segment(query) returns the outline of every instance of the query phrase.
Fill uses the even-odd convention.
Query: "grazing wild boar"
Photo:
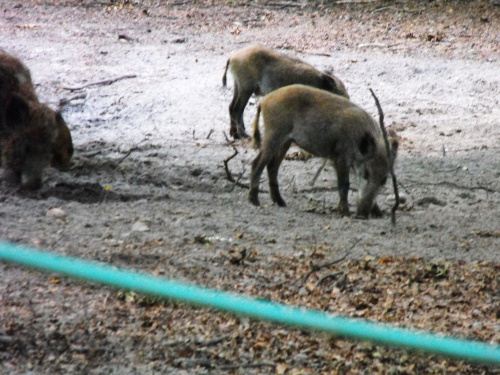
[[[301,148],[315,155],[332,160],[336,171],[340,199],[338,208],[341,215],[345,216],[349,215],[348,198],[350,169],[354,168],[361,183],[357,205],[357,216],[366,218],[370,215],[381,216],[381,212],[376,203],[376,197],[380,189],[386,182],[390,166],[396,160],[397,142],[393,141],[390,155],[388,155],[381,130],[371,116],[362,109],[345,98],[328,92],[303,85],[293,85],[276,90],[262,99],[258,107],[257,114],[253,124],[255,144],[261,149],[252,164],[249,200],[254,205],[259,205],[258,195],[260,178],[265,167],[267,167],[271,198],[280,206],[286,205],[280,194],[277,176],[280,164],[293,141]],[[261,142],[259,127],[259,119],[261,112],[264,123],[265,133]]]
[[[258,96],[264,96],[282,87],[294,84],[302,84],[325,90],[349,98],[343,82],[335,76],[318,70],[309,64],[300,60],[258,45],[251,45],[232,54],[227,61],[223,77],[223,86],[226,86],[227,69],[231,70],[234,80],[234,92],[232,101],[229,107],[230,121],[230,135],[236,139],[248,136],[245,131],[243,113],[247,103],[253,93]]]
[[[60,113],[39,102],[35,92],[30,73],[26,66],[16,58],[0,50],[0,150],[1,154],[0,163],[4,171],[4,179],[7,183],[29,189],[38,189],[42,183],[43,170],[50,165],[59,169],[68,169],[73,152],[72,138],[66,123]]]

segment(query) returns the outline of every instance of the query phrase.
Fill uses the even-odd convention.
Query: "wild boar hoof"
[[[234,139],[238,139],[241,137],[239,137],[237,129],[233,126],[231,126],[230,129],[230,136],[234,138]]]
[[[366,215],[356,214],[355,217],[357,219],[363,220],[367,220],[368,219],[368,215]]]
[[[256,194],[251,191],[250,192],[248,198],[250,203],[256,206],[260,206],[260,203],[257,194]]]
[[[356,219],[360,219],[364,220],[368,219],[369,215],[369,213],[364,210],[362,211],[358,210],[356,213],[355,217]]]
[[[349,208],[347,207],[343,207],[339,206],[337,210],[338,210],[339,215],[343,217],[349,217],[350,215]]]
[[[249,136],[246,132],[244,128],[238,127],[237,132],[237,137],[238,139],[242,139],[249,138]],[[237,138],[235,137],[234,137],[235,139]]]
[[[286,203],[280,196],[280,198],[275,200],[275,202],[278,206],[282,207],[286,207]]]
[[[379,218],[383,216],[383,213],[378,206],[379,205],[374,205],[371,211],[371,216],[375,218]]]
[[[42,186],[42,182],[41,179],[33,179],[35,180],[30,180],[26,182],[21,185],[21,188],[25,190],[29,190],[34,191],[32,190],[37,190]]]

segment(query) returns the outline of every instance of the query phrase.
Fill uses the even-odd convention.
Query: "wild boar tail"
[[[223,87],[226,87],[227,83],[227,78],[226,80],[227,73],[228,67],[229,69],[230,59],[228,59],[226,64],[222,80]]]
[[[253,123],[253,144],[254,148],[260,148],[261,144],[261,137],[259,127],[259,121],[261,109],[260,103],[257,108],[257,111],[256,116]]]

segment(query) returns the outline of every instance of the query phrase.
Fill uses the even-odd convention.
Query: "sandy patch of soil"
[[[218,286],[229,269],[234,283],[241,269],[228,266],[225,255],[243,248],[255,258],[251,266],[280,278],[276,264],[297,261],[305,268],[318,248],[329,259],[340,255],[358,241],[348,256],[353,261],[390,258],[399,263],[409,256],[424,257],[417,262],[446,259],[458,264],[489,261],[494,270],[500,259],[500,123],[499,94],[500,8],[487,1],[383,2],[363,4],[336,4],[281,2],[166,2],[116,2],[110,3],[46,1],[21,2],[8,0],[0,4],[0,47],[20,57],[30,67],[40,98],[56,107],[61,99],[85,93],[62,108],[73,135],[76,153],[70,172],[47,171],[44,187],[37,193],[16,192],[0,186],[0,238],[112,264]],[[227,180],[223,161],[234,153],[224,136],[229,130],[228,106],[233,92],[220,84],[227,55],[253,41],[299,56],[322,69],[332,69],[345,83],[352,100],[376,116],[376,108],[367,88],[373,88],[381,101],[388,126],[402,138],[396,170],[406,202],[397,213],[397,225],[393,228],[387,215],[379,220],[340,219],[334,209],[338,199],[332,167],[323,173],[313,188],[309,184],[322,160],[285,160],[279,175],[287,209],[272,205],[269,196],[262,192],[260,209],[247,203],[247,191]],[[155,324],[144,320],[151,310],[133,300],[120,299],[114,290],[66,281],[50,284],[50,277],[0,263],[2,278],[0,282],[0,350],[2,371],[46,373],[62,372],[85,373],[96,363],[92,373],[144,373],[148,361],[175,373],[208,373],[210,366],[174,363],[166,356],[162,366],[155,351],[139,341],[169,334],[170,323],[120,345],[120,334],[127,338],[138,324]],[[228,163],[232,174],[246,183],[255,152],[245,140],[234,143],[240,153]],[[302,350],[294,348],[286,358],[235,355],[239,362],[264,360],[309,372],[307,363],[317,351],[305,352],[303,365],[289,359]],[[101,318],[107,328],[96,333],[91,329],[59,340],[63,328],[82,322],[96,325]],[[74,91],[63,89],[130,74],[136,77]],[[386,212],[392,204],[389,187],[378,198]],[[32,329],[40,333],[27,350],[20,349]],[[194,352],[185,357],[214,361],[217,355]],[[169,305],[172,322],[189,310]],[[248,125],[254,116],[256,100],[252,99],[244,118]],[[52,207],[66,212],[62,219],[46,215]],[[259,289],[234,287],[239,291],[258,296]],[[82,342],[96,341],[96,346],[77,351]],[[488,340],[470,329],[459,334]],[[251,369],[257,374],[277,370],[264,367]],[[352,358],[352,369],[369,368]],[[252,322],[256,336],[267,330]],[[118,310],[107,316],[107,301]],[[195,267],[203,278],[183,270]],[[154,308],[158,315],[165,306],[156,303]],[[310,294],[313,300],[334,297]],[[41,342],[49,342],[47,352],[40,349]],[[26,362],[35,352],[41,358]],[[426,365],[433,359],[417,357]],[[210,327],[223,323],[206,321]],[[49,324],[51,315],[59,323]],[[354,193],[350,200],[354,211]]]

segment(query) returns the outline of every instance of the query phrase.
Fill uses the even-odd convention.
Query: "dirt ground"
[[[443,259],[466,268],[485,261],[498,276],[500,249],[500,7],[489,1],[375,1],[356,3],[257,1],[117,1],[3,1],[0,5],[0,47],[22,59],[30,69],[41,100],[60,108],[72,132],[76,151],[70,172],[47,171],[44,187],[34,194],[0,187],[0,238],[65,254],[258,296],[263,291],[246,279],[262,270],[280,278],[278,265],[303,260],[302,268],[319,251],[326,260],[342,256],[347,250],[349,262],[391,258],[397,263],[416,258],[422,264]],[[305,60],[321,69],[331,69],[345,84],[352,100],[377,118],[377,110],[368,89],[374,89],[384,109],[386,125],[402,139],[395,169],[405,201],[397,212],[397,225],[392,227],[388,213],[394,196],[388,185],[377,199],[387,215],[380,219],[340,218],[335,210],[338,198],[333,170],[328,166],[313,187],[309,184],[323,160],[285,160],[279,176],[286,209],[273,205],[268,194],[261,192],[259,209],[247,203],[247,190],[228,180],[223,161],[239,151],[228,163],[229,172],[243,184],[248,182],[250,164],[256,154],[248,141],[227,142],[224,133],[229,134],[228,106],[232,97],[232,79],[226,89],[220,82],[229,53],[252,43],[260,43]],[[201,362],[174,362],[184,351],[167,356],[167,343],[160,359],[154,356],[160,333],[151,328],[153,319],[144,322],[144,314],[154,308],[159,317],[169,311],[171,332],[187,316],[197,316],[196,310],[185,306],[137,303],[137,296],[120,296],[113,290],[0,264],[0,373],[220,373],[321,373],[309,369],[314,353],[293,349],[279,363],[270,353],[261,367],[215,369]],[[63,348],[53,336],[90,320],[93,326],[76,338],[65,336]],[[350,369],[326,367],[323,373],[361,373],[354,370],[385,373],[353,359]],[[210,353],[210,364],[255,361],[255,356],[235,352],[225,360]],[[489,338],[464,331],[462,335],[500,341],[498,317],[492,312]],[[397,373],[419,373],[432,360],[417,356],[420,365]],[[244,113],[247,130],[256,112],[255,98]],[[234,254],[248,255],[250,274],[243,272]],[[131,339],[132,331],[147,324],[147,335]],[[100,347],[81,349],[89,339],[102,342]],[[205,360],[204,354],[192,353],[185,357]],[[355,192],[350,193],[351,212],[355,210]],[[111,84],[90,84],[121,77]],[[480,373],[476,366],[462,373]],[[302,354],[304,363],[291,360]],[[43,342],[49,343],[46,351],[39,349]],[[454,373],[444,366],[439,373]],[[481,368],[487,374],[496,370]],[[267,191],[267,180],[260,185]]]

